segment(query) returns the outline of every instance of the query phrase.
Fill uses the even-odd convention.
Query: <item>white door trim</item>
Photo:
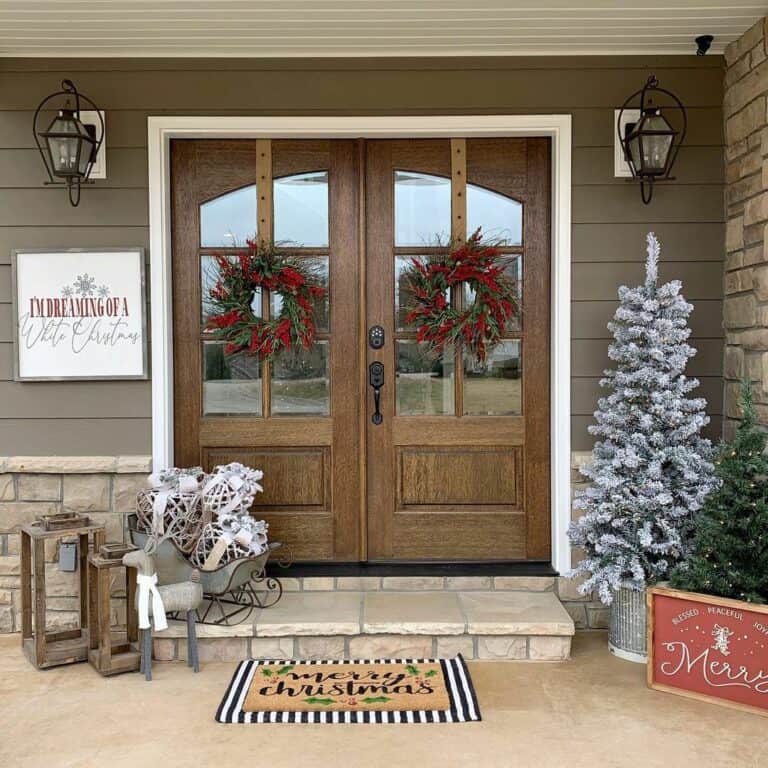
[[[570,516],[570,342],[571,264],[571,154],[572,128],[570,115],[463,115],[457,116],[247,117],[235,116],[161,116],[148,118],[149,199],[152,357],[152,442],[153,462],[156,469],[173,465],[173,326],[172,321],[169,139],[174,138],[355,138],[359,137],[382,138],[473,136],[549,136],[552,140],[552,158],[551,409],[551,456],[552,564],[562,573],[570,567],[570,550],[566,534]]]

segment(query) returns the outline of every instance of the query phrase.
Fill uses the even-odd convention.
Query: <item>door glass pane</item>
[[[213,199],[200,205],[200,239],[201,247],[234,247],[244,245],[247,239],[255,236],[257,225],[257,197],[255,185],[250,185]]]
[[[509,340],[498,345],[483,363],[478,362],[469,356],[465,356],[464,365],[464,415],[506,415],[522,413],[522,372],[521,341]]]
[[[513,283],[513,289],[511,297],[516,304],[517,310],[507,325],[504,331],[510,333],[519,332],[522,326],[522,289],[523,285],[522,276],[522,256],[502,256],[505,266],[505,271]],[[467,307],[475,300],[475,292],[468,283],[464,283],[464,300]]]
[[[220,271],[215,257],[211,255],[201,255],[201,321],[204,327],[213,310],[210,298],[210,291],[216,284],[219,277]],[[256,317],[261,317],[262,312],[261,307],[261,290],[260,288],[255,291],[250,307]],[[236,258],[232,255],[231,259]]]
[[[262,415],[262,383],[261,362],[258,356],[242,352],[231,355],[224,355],[224,341],[203,342],[202,364],[203,368],[203,415],[235,415],[239,414]]]
[[[395,246],[417,246],[432,245],[450,240],[451,231],[451,184],[448,178],[407,171],[395,171]]]
[[[437,358],[429,354],[427,345],[411,341],[401,340],[396,342],[397,368],[396,385],[397,415],[452,415],[454,411],[454,355],[452,350],[446,350],[443,356]]]
[[[322,298],[312,300],[316,330],[320,332],[327,332],[329,328],[329,265],[327,257],[303,258],[302,263],[316,278],[319,284],[327,290]],[[277,317],[282,309],[282,295],[272,291],[271,298],[271,307],[272,317]]]
[[[309,247],[329,247],[328,208],[328,171],[322,171],[295,175],[274,180],[273,194],[274,216],[274,242]]]
[[[473,233],[478,227],[482,228],[484,238],[494,241],[501,241],[501,245],[512,246],[518,246],[522,244],[523,216],[523,208],[522,204],[508,197],[478,186],[467,184],[467,233]]]
[[[290,349],[279,354],[274,357],[271,391],[271,406],[273,415],[328,415],[330,410],[328,367],[328,341],[316,341],[308,351],[301,347]]]

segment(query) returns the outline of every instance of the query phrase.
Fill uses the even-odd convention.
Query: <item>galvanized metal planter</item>
[[[611,605],[611,615],[609,641],[609,651],[620,658],[638,663],[646,663],[647,655],[646,618],[647,614],[646,603],[646,591],[633,589],[626,587],[622,587],[614,591],[614,599]]]

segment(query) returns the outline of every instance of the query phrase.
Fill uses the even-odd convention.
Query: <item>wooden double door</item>
[[[469,561],[550,559],[549,282],[550,147],[548,138],[459,138],[451,139],[367,140],[174,140],[171,147],[173,267],[175,463],[181,466],[239,461],[264,470],[264,489],[252,512],[269,521],[271,539],[288,542],[299,561]],[[209,290],[217,279],[215,254],[234,254],[253,236],[272,241],[309,263],[329,289],[315,309],[318,332],[311,349],[290,350],[267,362],[246,353],[226,355],[222,344],[205,332]],[[406,318],[412,299],[405,275],[413,258],[426,261],[477,228],[500,245],[505,268],[514,282],[520,312],[505,330],[505,337],[483,364],[454,349],[436,357],[420,344]],[[264,292],[253,296],[253,312],[267,318],[280,312],[281,296]],[[382,363],[381,422],[375,424],[370,365]],[[459,308],[474,299],[467,285],[445,297]]]

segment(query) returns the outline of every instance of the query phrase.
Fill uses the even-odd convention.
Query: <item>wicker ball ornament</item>
[[[245,466],[236,462],[216,467],[213,474],[206,479],[202,492],[204,511],[209,514],[209,520],[221,515],[242,514],[247,513],[254,501],[256,494],[264,490],[259,482],[263,477],[263,472]]]
[[[162,535],[172,540],[181,552],[188,555],[193,552],[204,526],[204,513],[201,492],[170,492],[154,489],[141,489],[137,495],[136,506],[138,529],[146,534],[153,534],[154,509],[160,494],[166,493],[165,506],[162,516]]]
[[[267,538],[267,522],[257,521],[246,514],[241,516],[229,516],[224,519],[207,523],[203,528],[190,559],[195,567],[208,571],[242,558],[257,557],[268,549]]]

